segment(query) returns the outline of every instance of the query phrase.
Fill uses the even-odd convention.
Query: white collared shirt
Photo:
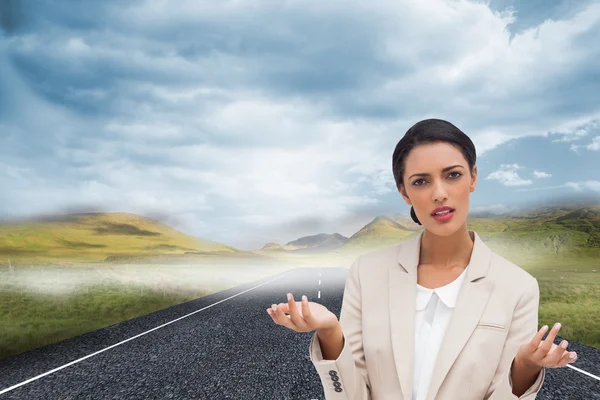
[[[413,393],[412,400],[425,400],[427,393],[433,368],[441,343],[452,314],[459,293],[466,275],[468,265],[458,278],[446,285],[435,289],[430,289],[417,284],[415,323],[415,347]]]

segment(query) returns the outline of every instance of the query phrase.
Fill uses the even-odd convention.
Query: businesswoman
[[[566,350],[567,342],[563,340],[558,347],[553,341],[561,326],[557,322],[543,341],[548,326],[538,330],[539,288],[537,280],[527,272],[489,249],[475,231],[468,229],[466,223],[471,194],[476,188],[477,173],[475,148],[470,138],[450,122],[428,118],[413,125],[398,143],[392,157],[393,174],[400,194],[411,208],[411,218],[425,228],[419,234],[396,245],[361,255],[351,264],[345,286],[340,318],[316,302],[309,302],[305,295],[300,303],[288,292],[288,302],[273,305],[267,310],[274,322],[298,332],[316,331],[311,338],[309,352],[311,361],[319,374],[327,400],[456,400],[461,399],[482,400],[535,399],[544,381],[546,368],[562,367],[575,360],[575,353]]]

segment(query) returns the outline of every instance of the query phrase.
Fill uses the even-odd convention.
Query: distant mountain
[[[322,233],[310,236],[306,236],[293,241],[288,242],[285,246],[289,247],[292,246],[296,248],[327,247],[338,247],[342,244],[348,240],[348,238],[338,233],[329,234]]]
[[[418,233],[420,226],[409,219],[404,217],[394,216],[389,217],[380,215],[376,217],[370,222],[350,237],[339,250],[338,253],[343,253],[349,250],[364,249],[381,247],[399,242]]]
[[[0,255],[11,262],[20,261],[34,262],[73,261],[109,261],[154,256],[194,254],[237,255],[248,253],[224,244],[187,235],[153,219],[134,214],[118,212],[114,213],[83,213],[48,216],[31,221],[11,222],[0,223]]]
[[[275,242],[270,242],[263,246],[264,247],[260,250],[284,250],[283,246]]]
[[[307,236],[288,242],[283,246],[277,243],[271,242],[265,245],[260,251],[280,251],[288,253],[301,254],[315,254],[328,252],[338,248],[344,244],[348,239],[348,238],[338,233],[329,234],[323,233]]]

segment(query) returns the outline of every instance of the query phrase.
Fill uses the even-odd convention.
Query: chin
[[[440,236],[450,236],[454,234],[461,229],[464,225],[466,221],[449,221],[445,223],[440,223],[434,220],[429,224],[425,228],[435,235]]]
[[[426,229],[437,236],[445,237],[453,235],[457,230],[458,229],[449,229],[449,227],[441,227],[436,227],[428,228]]]

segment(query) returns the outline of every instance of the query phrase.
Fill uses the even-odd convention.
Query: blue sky
[[[600,3],[589,1],[383,1],[372,3],[237,0],[233,1],[62,2],[3,1],[0,6],[0,204],[3,219],[66,211],[124,211],[150,216],[192,235],[223,242],[242,249],[256,249],[271,241],[283,243],[305,235],[337,232],[349,236],[380,214],[408,214],[408,208],[396,190],[391,169],[391,155],[396,144],[409,127],[421,119],[433,117],[449,120],[474,139],[478,154],[479,183],[471,199],[471,210],[503,211],[561,196],[600,198],[600,44]]]

